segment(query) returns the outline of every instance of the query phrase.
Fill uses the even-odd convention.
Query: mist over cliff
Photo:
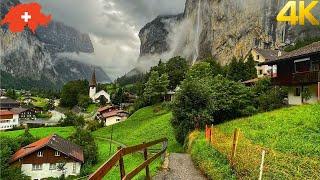
[[[84,34],[73,28],[65,25],[62,23],[53,21],[46,27],[42,27],[38,28],[35,34],[31,33],[28,29],[20,33],[11,33],[8,29],[6,25],[0,27],[0,68],[2,72],[9,73],[14,78],[13,81],[19,81],[19,78],[28,78],[34,81],[49,81],[53,86],[58,87],[67,81],[79,79],[90,79],[94,66],[90,65],[90,62],[87,63],[79,62],[73,59],[58,56],[61,53],[93,53],[94,49],[92,43],[88,34]],[[19,1],[13,0],[2,0],[0,4],[1,9],[0,14],[1,20],[8,11],[9,8],[19,3]],[[101,82],[109,82],[111,81],[107,74],[100,68],[96,66],[97,76],[97,80]],[[3,83],[2,86],[6,86]]]
[[[303,26],[291,26],[290,24],[276,21],[276,16],[286,3],[286,0],[194,0],[186,0],[185,9],[182,15],[161,16],[146,25],[140,32],[141,47],[139,61],[137,68],[141,70],[147,66],[154,65],[160,59],[165,60],[174,56],[182,56],[188,59],[191,64],[195,61],[211,56],[215,57],[221,64],[226,64],[231,60],[233,56],[238,57],[246,56],[252,48],[280,49],[295,42],[298,39],[306,37],[320,36],[320,29],[316,26],[307,25]],[[313,14],[319,16],[319,9],[318,7],[313,10]]]

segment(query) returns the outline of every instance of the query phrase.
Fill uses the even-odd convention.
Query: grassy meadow
[[[172,116],[171,112],[166,110],[159,105],[157,106],[148,107],[140,109],[136,112],[125,121],[121,123],[114,125],[113,130],[113,140],[128,146],[139,144],[150,141],[159,139],[166,136],[169,140],[168,147],[168,152],[182,152],[183,150],[182,146],[178,144],[174,137],[173,128],[171,127],[170,120]],[[126,172],[129,172],[143,162],[143,156],[140,152],[124,157],[124,161]],[[93,133],[95,137],[104,138],[110,139],[112,127],[106,127],[98,130]],[[119,179],[119,168],[115,167],[104,179]],[[161,165],[161,160],[157,159],[150,167],[150,171],[153,176],[156,172]],[[141,173],[134,179],[144,179],[145,171],[141,171]],[[106,161],[109,157],[109,156],[105,158]]]
[[[320,113],[320,104],[315,105],[307,105],[285,108],[265,113],[258,114],[254,116],[245,118],[238,119],[224,123],[214,127],[213,132],[213,139],[211,143],[211,148],[217,150],[226,158],[230,159],[234,128],[239,128],[240,132],[236,156],[235,159],[236,163],[233,167],[236,177],[240,179],[255,179],[258,177],[262,150],[266,150],[265,163],[263,177],[267,179],[320,179]],[[210,174],[210,169],[215,168],[214,164],[205,158],[199,158],[192,156],[197,163],[202,165],[201,169],[206,172],[211,177],[216,177],[217,173]],[[205,141],[203,133],[198,134],[198,141]],[[194,143],[191,149],[197,148],[201,145]],[[218,153],[214,159],[221,157]]]
[[[117,147],[121,144],[128,146],[139,144],[166,137],[169,139],[168,150],[170,152],[180,152],[184,150],[181,145],[177,143],[174,137],[173,128],[171,127],[170,120],[172,116],[172,113],[159,105],[150,107],[143,108],[136,112],[125,121],[117,124],[113,126],[113,140],[118,142],[120,144],[111,143],[111,152],[110,149],[110,141],[109,141],[111,133],[111,127],[105,127],[93,132],[98,148],[98,163],[90,169],[93,172],[97,169],[117,151]],[[55,133],[65,138],[71,135],[75,131],[74,127],[48,127],[44,128],[40,128],[30,129],[30,133],[36,137],[41,138],[51,135]],[[139,153],[134,153],[136,154],[129,155],[124,158],[126,172],[132,170],[144,161],[143,158],[143,154]],[[5,136],[14,138],[24,133],[24,130],[19,130],[13,131],[0,132],[0,138]],[[115,167],[104,179],[119,179],[119,168]],[[150,167],[150,172],[154,175],[159,167],[161,166],[161,160],[157,159]],[[135,179],[143,179],[146,171],[142,171]]]

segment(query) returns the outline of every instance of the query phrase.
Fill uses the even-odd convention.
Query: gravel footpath
[[[171,153],[169,157],[169,164],[168,169],[160,172],[152,179],[156,180],[206,180],[206,179],[201,173],[199,170],[197,170],[193,163],[189,154]]]

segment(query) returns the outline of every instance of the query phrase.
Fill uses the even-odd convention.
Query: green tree
[[[173,115],[172,124],[175,130],[175,136],[178,142],[182,144],[184,143],[185,138],[188,134],[190,132],[195,129],[203,127],[206,123],[210,122],[210,117],[207,107],[209,106],[210,98],[210,91],[209,76],[205,79],[187,79],[183,81],[181,86],[181,90],[177,92],[173,107]]]
[[[87,108],[91,103],[92,105],[92,99],[87,95],[80,94],[78,98],[78,105],[83,108]]]
[[[13,89],[9,89],[7,90],[5,95],[8,97],[12,98],[13,99],[17,99],[17,95],[15,90]]]
[[[112,97],[112,103],[116,105],[119,105],[124,102],[125,99],[124,94],[123,88],[120,87]]]
[[[20,145],[16,140],[11,138],[5,137],[1,137],[0,146],[1,147],[0,150],[0,179],[14,179],[25,180],[30,179],[30,178],[24,175],[19,167],[9,166],[9,162],[10,158],[14,153],[16,151],[19,149]]]
[[[186,77],[187,75],[187,79],[200,79],[209,77],[213,77],[213,75],[210,64],[206,62],[201,62],[196,64],[188,71]]]
[[[176,137],[179,143],[183,143],[188,133],[197,128],[204,128],[204,124],[213,123],[217,124],[227,120],[246,115],[250,112],[255,111],[255,107],[252,107],[253,95],[249,88],[245,86],[241,83],[232,81],[220,75],[213,77],[211,75],[207,76],[203,76],[197,73],[191,73],[193,74],[192,78],[188,78],[184,80],[181,87],[181,91],[178,92],[175,99],[173,109],[173,117],[172,124],[176,131]],[[196,74],[199,76],[194,76]]]
[[[247,76],[246,75],[245,80],[249,80],[252,79],[257,78],[257,75],[256,64],[252,55],[250,53],[250,55],[247,60],[245,64],[246,68]]]
[[[238,82],[239,81],[241,82],[247,80],[248,74],[246,64],[243,59],[236,60],[235,56],[227,66],[227,77],[231,80]]]
[[[93,165],[97,163],[98,154],[98,150],[97,145],[91,133],[91,132],[88,131],[81,128],[76,128],[76,130],[68,139],[74,143],[82,147],[83,148],[85,163],[85,165]]]
[[[67,116],[59,121],[60,126],[69,126],[84,127],[85,125],[85,121],[83,116],[78,116],[75,114],[71,112],[68,112],[64,115]]]
[[[170,90],[174,90],[180,83],[182,81],[185,79],[186,73],[188,70],[188,64],[186,60],[186,59],[183,58],[178,56],[170,59],[169,60],[166,64],[166,73],[168,74],[169,84],[169,88]]]
[[[145,98],[146,102],[146,104],[150,105],[153,104],[160,102],[165,94],[167,93],[169,82],[167,73],[163,74],[159,77],[159,73],[156,71],[152,71],[149,79],[145,86],[143,97]]]
[[[212,57],[209,57],[205,59],[202,61],[209,63],[211,68],[212,74],[213,76],[220,75],[218,74],[225,76],[224,68],[217,62],[217,60]]]
[[[76,81],[71,81],[65,84],[62,89],[61,94],[61,100],[60,105],[64,107],[72,107],[78,104],[78,99],[80,95],[88,95],[89,93],[89,84],[87,80],[80,80]]]
[[[20,145],[22,147],[26,146],[38,140],[38,138],[36,138],[29,132],[29,128],[26,128],[23,134],[19,135],[17,139],[17,141]]]

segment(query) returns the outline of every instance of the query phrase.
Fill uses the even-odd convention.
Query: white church
[[[101,98],[105,98],[106,102],[107,103],[111,103],[110,96],[110,94],[109,94],[103,90],[102,90],[98,92],[96,92],[97,90],[97,86],[95,70],[94,70],[89,86],[89,96],[92,100],[95,103],[99,103]]]

